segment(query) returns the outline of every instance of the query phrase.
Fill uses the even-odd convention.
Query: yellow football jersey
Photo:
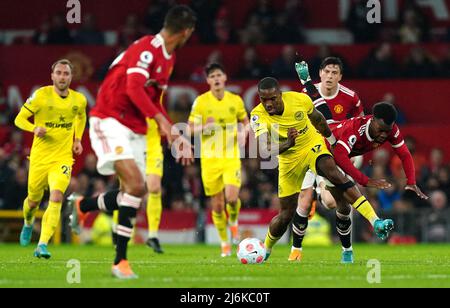
[[[226,90],[223,100],[219,100],[213,95],[211,90],[197,97],[193,105],[191,113],[188,122],[192,122],[196,125],[203,125],[207,123],[208,118],[213,118],[218,127],[209,134],[202,134],[201,143],[201,158],[227,158],[240,157],[239,148],[237,140],[237,127],[238,121],[244,120],[247,115],[243,101],[241,97]]]
[[[296,145],[280,155],[279,156],[280,162],[289,162],[299,160],[299,154],[305,147],[310,145],[318,140],[323,139],[321,135],[316,130],[310,121],[308,116],[313,112],[314,108],[312,101],[306,94],[291,91],[282,93],[282,99],[284,103],[284,112],[282,116],[277,115],[271,116],[267,113],[263,105],[261,103],[251,111],[251,127],[257,137],[265,133],[269,133],[272,142],[281,144],[287,140],[288,128],[295,128],[299,131],[299,135],[296,141]]]
[[[45,128],[47,132],[43,138],[34,137],[30,158],[30,163],[40,163],[44,164],[53,162],[73,160],[73,154],[72,150],[74,137],[81,139],[83,134],[86,121],[86,111],[87,101],[84,95],[76,91],[70,90],[68,96],[63,98],[55,92],[53,86],[47,86],[36,90],[32,96],[28,99],[22,108],[26,109],[34,115],[34,125]]]

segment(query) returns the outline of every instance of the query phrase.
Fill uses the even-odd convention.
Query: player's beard
[[[69,83],[67,82],[59,82],[54,85],[58,88],[58,90],[62,92],[66,91],[69,87]]]

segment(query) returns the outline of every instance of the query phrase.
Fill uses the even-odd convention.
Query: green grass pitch
[[[340,265],[340,248],[336,246],[324,248],[305,248],[303,263],[288,263],[287,258],[290,247],[281,245],[276,246],[269,261],[262,265],[241,265],[235,256],[223,259],[219,255],[218,246],[196,245],[165,245],[166,254],[158,256],[145,246],[130,246],[129,258],[134,270],[141,277],[134,281],[119,281],[112,278],[110,274],[111,264],[114,252],[112,248],[91,246],[69,246],[49,247],[54,257],[50,260],[39,260],[32,257],[33,247],[22,248],[17,245],[6,245],[0,245],[0,288],[11,287],[127,287],[200,288],[272,288],[285,287],[289,288],[312,287],[450,287],[450,245],[389,246],[385,245],[354,245],[355,265]],[[81,284],[69,284],[66,279],[69,269],[66,263],[71,259],[76,259],[80,261]],[[368,284],[367,275],[372,268],[367,267],[368,259],[376,259],[380,262],[381,276],[381,284]]]

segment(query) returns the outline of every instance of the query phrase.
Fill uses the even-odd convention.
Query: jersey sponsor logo
[[[296,113],[295,114],[295,119],[298,121],[300,121],[304,119],[304,112],[300,111]]]
[[[304,134],[309,130],[309,126],[304,126],[306,127],[298,131],[299,135],[303,135]]]
[[[60,123],[46,122],[44,127],[57,129],[60,128],[68,130],[71,130],[73,125],[73,123]]]
[[[363,136],[366,129],[366,125],[362,125],[359,129],[358,131],[361,137],[362,136]]]
[[[357,137],[355,135],[351,135],[348,140],[348,145],[349,143],[350,147],[353,147],[355,144],[357,140]]]
[[[338,104],[334,107],[334,111],[338,114],[340,114],[344,111],[344,107],[342,105]]]
[[[398,128],[397,131],[394,136],[394,138],[397,138],[400,134],[400,132]]]

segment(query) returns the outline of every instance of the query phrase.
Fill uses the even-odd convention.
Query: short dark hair
[[[211,63],[206,66],[204,71],[205,71],[206,76],[209,76],[209,74],[216,70],[221,70],[224,74],[225,72],[224,66],[219,63],[215,62],[214,62],[212,63]]]
[[[258,86],[258,91],[263,90],[274,89],[272,88],[278,89],[279,87],[279,85],[278,80],[272,77],[266,77],[259,81]]]
[[[197,20],[196,14],[189,6],[185,5],[174,5],[168,12],[165,17],[164,24],[164,28],[168,30],[169,32],[173,33],[177,33],[182,31],[186,29],[194,28]]]
[[[52,64],[51,71],[53,74],[55,67],[59,64],[61,64],[69,66],[69,67],[72,73],[74,68],[74,67],[70,60],[66,59],[62,59],[58,60]]]
[[[397,115],[397,111],[393,105],[389,103],[385,102],[382,102],[375,104],[372,109],[372,111],[374,118],[381,120],[383,120],[385,124],[390,125],[391,125],[396,121]]]
[[[326,57],[322,62],[320,66],[320,70],[323,70],[326,66],[331,65],[337,65],[339,68],[342,75],[344,69],[342,60],[340,58],[336,57]]]

